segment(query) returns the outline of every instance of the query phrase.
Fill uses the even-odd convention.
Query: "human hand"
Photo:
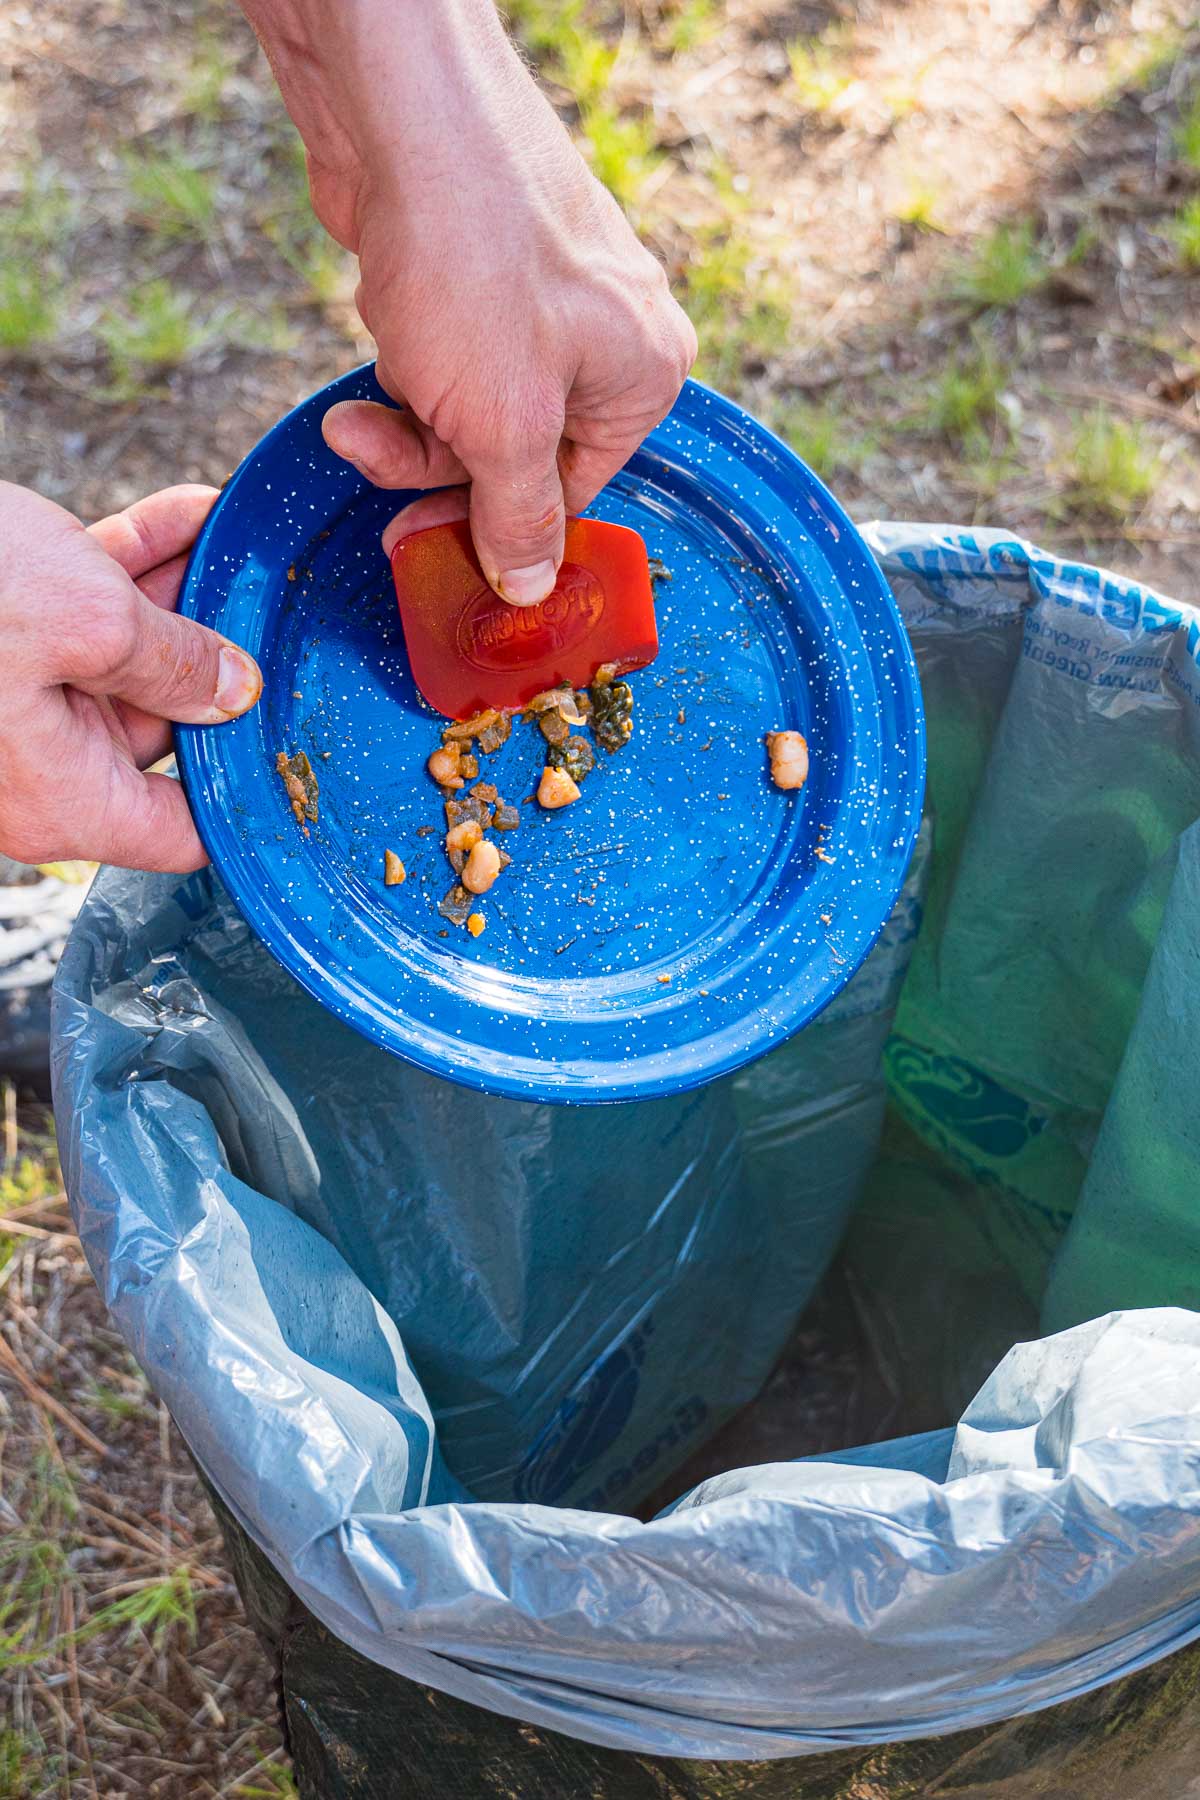
[[[66,510],[26,490],[0,482],[0,536],[6,551],[0,577],[0,639],[5,655],[5,704],[0,717],[0,851],[27,864],[67,858],[183,872],[208,862],[178,781],[146,770],[171,750],[170,721],[216,725],[251,708],[261,692],[261,677],[252,657],[207,628],[173,613],[188,551],[216,495],[212,488],[190,485],[165,489],[86,529]]]
[[[562,554],[565,517],[586,505],[671,407],[695,356],[695,335],[653,257],[642,247],[613,199],[591,174],[499,27],[491,0],[364,5],[344,28],[300,0],[286,9],[291,31],[307,31],[307,59],[295,57],[275,33],[276,0],[246,0],[307,145],[313,205],[330,232],[360,257],[359,309],[379,348],[378,379],[406,410],[350,401],[330,410],[323,427],[330,446],[382,487],[440,488],[464,484],[407,508],[384,534],[387,550],[403,532],[468,514],[486,578],[507,600],[531,605],[551,591]]]

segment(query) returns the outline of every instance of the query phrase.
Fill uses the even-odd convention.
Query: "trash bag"
[[[209,872],[184,879],[104,873],[61,962],[55,997],[55,1085],[65,1177],[88,1258],[123,1334],[175,1417],[245,1552],[267,1570],[328,1664],[328,1698],[360,1694],[362,1747],[377,1737],[377,1697],[352,1667],[421,1685],[426,1721],[502,1715],[525,1735],[688,1763],[686,1794],[806,1794],[802,1761],[790,1786],[697,1775],[715,1763],[849,1753],[972,1732],[1054,1705],[1063,1716],[1106,1682],[1161,1699],[1162,1683],[1135,1673],[1200,1638],[1200,1216],[1189,1084],[1200,1027],[1200,972],[1194,925],[1200,878],[1200,621],[1189,609],[996,532],[885,525],[868,534],[904,610],[922,668],[930,741],[929,811],[906,888],[879,946],[839,998],[807,1031],[736,1077],[674,1100],[578,1111],[472,1096],[389,1059],[319,1010],[258,946]],[[871,1353],[877,1442],[713,1472],[641,1520],[631,1511],[760,1390],[840,1248],[837,1270]],[[327,1792],[407,1793],[390,1766],[378,1774]],[[321,1684],[310,1654],[303,1712],[311,1727]]]

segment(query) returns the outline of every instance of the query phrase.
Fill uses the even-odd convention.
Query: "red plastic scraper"
[[[647,552],[641,536],[627,528],[593,520],[573,519],[567,521],[564,556],[555,590],[533,607],[516,607],[499,598],[485,581],[465,520],[431,527],[398,540],[392,553],[392,566],[407,649],[416,686],[432,707],[449,718],[464,719],[486,708],[518,709],[546,689],[568,681],[578,688],[589,684],[600,666],[613,663],[621,674],[645,666],[657,655],[658,641]]]

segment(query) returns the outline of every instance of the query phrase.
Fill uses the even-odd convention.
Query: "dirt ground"
[[[667,0],[518,0],[511,17],[553,100],[670,271],[701,332],[702,372],[785,434],[856,515],[999,525],[1145,580],[1173,597],[1200,601],[1200,33],[1184,0]],[[231,8],[184,0],[0,0],[0,471],[92,519],[169,480],[221,480],[284,409],[371,352],[352,309],[353,271],[308,214],[296,142],[251,36]],[[0,1740],[0,1796],[249,1796],[293,1793],[270,1692],[182,1447],[111,1330],[63,1214],[43,1116],[10,1113],[0,1184]]]

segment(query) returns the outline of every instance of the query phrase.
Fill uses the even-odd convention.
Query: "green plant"
[[[553,77],[570,92],[582,109],[599,102],[607,89],[616,57],[616,48],[609,46],[599,35],[589,32],[577,32],[565,36],[553,67]]]
[[[898,222],[918,231],[929,232],[939,232],[944,228],[939,224],[937,216],[942,197],[942,191],[937,184],[927,177],[918,175],[910,178],[903,197],[893,211],[893,216]]]
[[[565,39],[583,30],[583,0],[509,0],[504,8],[511,26],[534,55],[545,55],[560,52]]]
[[[312,299],[321,305],[328,305],[348,286],[351,264],[348,254],[312,219],[308,228],[290,229],[279,221],[268,222],[265,232],[285,263],[304,285]]]
[[[185,113],[208,124],[216,123],[225,112],[225,91],[237,67],[236,58],[211,26],[204,26],[196,33],[194,52],[182,83],[181,100]]]
[[[923,428],[942,435],[958,450],[972,449],[977,455],[994,437],[999,426],[1007,433],[1007,424],[1000,401],[1010,373],[992,346],[981,336],[969,354],[958,356],[946,367],[932,388],[921,410],[920,421]]]
[[[1177,26],[1166,26],[1157,30],[1138,32],[1130,39],[1112,41],[1108,59],[1109,70],[1108,97],[1114,99],[1131,90],[1143,90],[1154,86],[1179,55],[1183,45],[1183,36]]]
[[[26,172],[18,201],[0,217],[0,252],[19,247],[27,251],[48,251],[60,249],[74,228],[78,210],[76,201],[51,171],[40,167]]]
[[[974,495],[976,503],[993,500],[1003,483],[1013,477],[1016,471],[1013,457],[1007,445],[997,450],[991,441],[977,439],[968,449],[959,466],[960,484]]]
[[[598,102],[607,88],[617,50],[589,25],[583,0],[515,0],[508,8],[511,23],[548,78],[569,90],[581,107]]]
[[[0,1172],[0,1221],[4,1212],[13,1207],[39,1200],[61,1189],[62,1181],[53,1132],[49,1129],[35,1130],[27,1127],[21,1134],[22,1150],[14,1161]]]
[[[260,229],[317,304],[327,305],[350,287],[351,258],[320,225],[311,208],[303,143],[298,134],[289,129],[282,145],[281,165],[276,166],[269,187],[267,201],[257,216]]]
[[[1138,427],[1113,418],[1106,410],[1098,407],[1075,422],[1067,452],[1057,467],[1068,506],[1074,511],[1122,519],[1137,511],[1153,490],[1157,469],[1157,458]]]
[[[144,1397],[123,1392],[113,1387],[93,1383],[89,1396],[90,1403],[116,1422],[123,1422],[141,1414],[145,1405]]]
[[[672,4],[664,9],[658,40],[662,47],[673,53],[685,53],[704,43],[720,29],[720,11],[718,0],[673,0]]]
[[[850,415],[835,402],[785,401],[771,411],[772,428],[789,443],[799,457],[817,474],[825,479],[833,479],[840,473],[858,473],[878,447],[878,437],[875,431],[858,426]]]
[[[68,1556],[76,1541],[70,1528],[79,1507],[65,1464],[47,1450],[37,1453],[20,1482],[5,1495],[18,1523],[8,1526],[0,1540],[0,1670],[34,1664],[48,1654],[56,1629],[62,1587],[73,1579]]]
[[[1189,200],[1166,228],[1167,234],[1176,247],[1180,261],[1184,267],[1191,269],[1200,268],[1200,195]]]
[[[696,329],[700,348],[696,372],[716,386],[735,391],[749,361],[765,362],[780,352],[786,342],[791,319],[781,284],[768,267],[757,268],[753,245],[732,220],[703,230],[698,236],[685,272],[684,304]]]
[[[26,172],[18,199],[0,214],[0,349],[20,357],[52,340],[58,329],[65,301],[62,261],[76,218],[76,203],[51,173],[40,170]]]
[[[801,105],[806,111],[817,114],[827,114],[852,84],[853,76],[846,64],[840,40],[826,35],[820,38],[805,38],[794,40],[788,45],[788,56],[794,88]]]
[[[274,306],[259,314],[238,306],[219,308],[205,315],[198,314],[192,298],[163,280],[153,280],[134,290],[122,311],[109,308],[103,315],[96,330],[108,353],[114,376],[113,396],[125,399],[141,391],[146,378],[180,366],[199,350],[217,344],[278,353],[292,348],[297,336],[281,307]]]
[[[163,150],[145,149],[126,157],[126,179],[137,217],[149,229],[164,238],[188,236],[204,239],[209,233],[216,219],[217,198],[215,174],[192,161],[180,146],[169,146]]]
[[[1038,242],[1033,221],[1026,219],[1001,224],[983,238],[967,261],[960,268],[955,285],[956,296],[984,308],[1012,306],[1043,284],[1047,274],[1047,260]]]
[[[58,1785],[60,1760],[57,1756],[47,1758],[46,1747],[39,1739],[31,1739],[11,1728],[0,1729],[0,1800],[28,1800],[32,1794],[49,1792],[51,1784]]]
[[[156,1646],[161,1646],[169,1632],[176,1626],[182,1627],[191,1640],[196,1634],[195,1595],[189,1566],[180,1564],[163,1577],[139,1585],[136,1590],[97,1610],[74,1634],[76,1642],[84,1642],[114,1629],[125,1628],[127,1640],[144,1633]]]
[[[107,309],[98,324],[98,334],[109,355],[118,389],[125,393],[136,391],[147,373],[158,373],[178,366],[210,340],[211,329],[197,318],[192,300],[162,279],[146,282],[131,293],[123,310]]]
[[[1193,94],[1174,134],[1175,147],[1181,160],[1195,170],[1200,171],[1200,87]]]
[[[10,261],[0,268],[0,349],[19,356],[26,354],[53,337],[60,318],[60,303],[52,289],[48,289],[41,270]]]
[[[299,1800],[299,1791],[294,1777],[289,1770],[261,1763],[253,1773],[252,1780],[239,1785],[232,1790],[236,1800]]]
[[[649,176],[660,162],[652,117],[647,113],[624,115],[608,101],[598,101],[581,107],[581,124],[585,139],[585,146],[593,172],[624,206],[631,206],[636,203]]]
[[[1100,234],[1094,225],[1084,220],[1078,226],[1074,238],[1065,255],[1065,263],[1069,266],[1076,266],[1086,261],[1093,251],[1101,242]]]

